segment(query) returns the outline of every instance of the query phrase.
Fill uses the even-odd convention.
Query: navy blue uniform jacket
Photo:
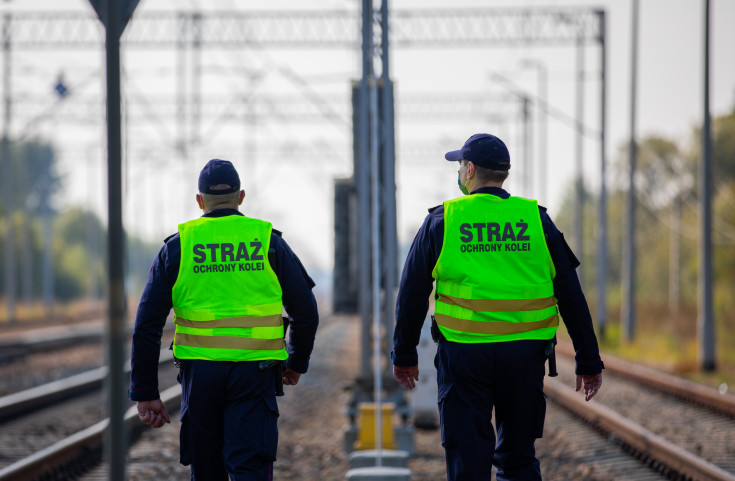
[[[418,364],[417,347],[421,329],[427,313],[434,280],[432,274],[442,248],[444,233],[444,209],[442,205],[431,210],[417,234],[410,249],[401,278],[396,306],[396,326],[394,336],[393,364],[400,366],[413,366]],[[561,316],[573,342],[576,353],[576,374],[589,375],[601,373],[603,367],[589,309],[575,270],[579,263],[559,231],[553,223],[544,208],[540,208],[541,221],[552,260],[556,270],[556,276],[553,281],[554,290]],[[471,192],[489,194],[508,199],[509,193],[502,188],[484,187]]]
[[[163,327],[172,307],[172,289],[178,275],[181,255],[180,239],[178,233],[167,239],[154,261],[138,307],[133,335],[131,363],[131,380],[129,396],[134,402],[159,399],[158,380],[158,365]],[[268,255],[283,291],[283,304],[291,320],[289,341],[287,348],[289,355],[286,366],[300,374],[307,371],[318,324],[318,314],[316,302],[311,289],[315,285],[298,258],[275,230],[271,236],[270,247],[274,255]],[[217,217],[242,214],[236,209],[221,209],[204,214],[205,217]]]

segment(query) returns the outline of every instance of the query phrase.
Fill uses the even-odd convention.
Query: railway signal
[[[105,446],[105,454],[109,462],[109,481],[121,481],[125,479],[125,463],[127,447],[127,430],[124,422],[125,402],[125,392],[123,386],[123,347],[125,343],[124,321],[125,307],[124,278],[124,233],[122,220],[121,123],[120,88],[120,37],[138,3],[138,0],[89,0],[106,29],[107,117],[108,176],[108,276],[109,288],[108,301],[109,317],[107,335],[109,375],[108,382],[108,408],[110,421]]]

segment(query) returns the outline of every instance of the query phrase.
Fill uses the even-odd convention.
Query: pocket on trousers
[[[456,438],[452,430],[451,414],[449,403],[449,398],[451,394],[453,385],[449,383],[438,385],[438,407],[440,419],[441,443],[443,447],[450,447],[456,444]]]
[[[180,431],[180,464],[187,466],[191,464],[192,458],[190,438],[190,430],[188,410],[187,405],[181,405],[180,420],[181,424]]]
[[[268,461],[272,462],[276,460],[278,440],[278,434],[277,421],[279,416],[279,412],[277,402],[274,396],[269,396],[264,399],[266,405],[264,409],[263,442],[258,454]]]

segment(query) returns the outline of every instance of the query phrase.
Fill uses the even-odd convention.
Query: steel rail
[[[0,422],[4,421],[18,415],[27,413],[60,401],[92,390],[100,387],[106,378],[108,371],[106,365],[73,376],[5,396],[0,398]],[[171,362],[173,358],[171,351],[163,350],[160,355],[159,363]],[[125,372],[130,372],[128,367]]]
[[[623,360],[607,354],[602,355],[606,370],[624,376],[648,387],[662,391],[710,408],[719,412],[735,417],[735,396],[722,394],[717,390],[649,367]],[[570,343],[560,341],[557,346],[558,353],[570,357],[574,357],[574,350]]]
[[[647,457],[656,461],[678,473],[687,476],[696,481],[735,481],[735,474],[730,473],[706,461],[662,438],[596,402],[587,403],[574,391],[559,381],[547,377],[544,383],[544,391],[552,400],[597,428],[605,432],[613,434],[626,444]]]
[[[102,446],[105,432],[109,424],[109,418],[93,425],[30,456],[0,470],[0,481],[26,481],[38,478],[72,461],[78,457]],[[161,393],[161,401],[171,406],[180,401],[180,385],[175,385]],[[131,429],[138,421],[137,408],[133,406],[127,410],[124,417],[125,423]]]
[[[29,330],[15,337],[0,340],[0,364],[10,362],[27,355],[51,351],[99,341],[103,339],[103,323],[78,326],[68,326],[62,331],[55,328],[42,328]],[[163,332],[173,331],[173,323],[167,323]],[[125,330],[132,335],[132,326]]]
[[[8,339],[0,341],[0,363],[12,361],[17,358],[30,354],[45,351],[64,348],[76,345],[98,341],[102,339],[102,324],[98,326],[93,325],[77,326],[72,326],[62,332],[48,333],[42,329],[32,330],[14,339]]]

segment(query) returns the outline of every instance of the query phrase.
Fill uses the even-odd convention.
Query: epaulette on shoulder
[[[282,237],[282,232],[274,228],[272,228],[272,233],[276,234],[277,236]]]
[[[175,234],[172,234],[164,239],[163,242],[165,244],[178,233],[173,233]]]
[[[547,208],[546,207],[539,204],[538,206],[540,210],[544,211],[545,213],[547,210]]]
[[[439,204],[439,205],[432,207],[428,209],[428,212],[431,213],[440,207],[443,207],[443,204]]]

